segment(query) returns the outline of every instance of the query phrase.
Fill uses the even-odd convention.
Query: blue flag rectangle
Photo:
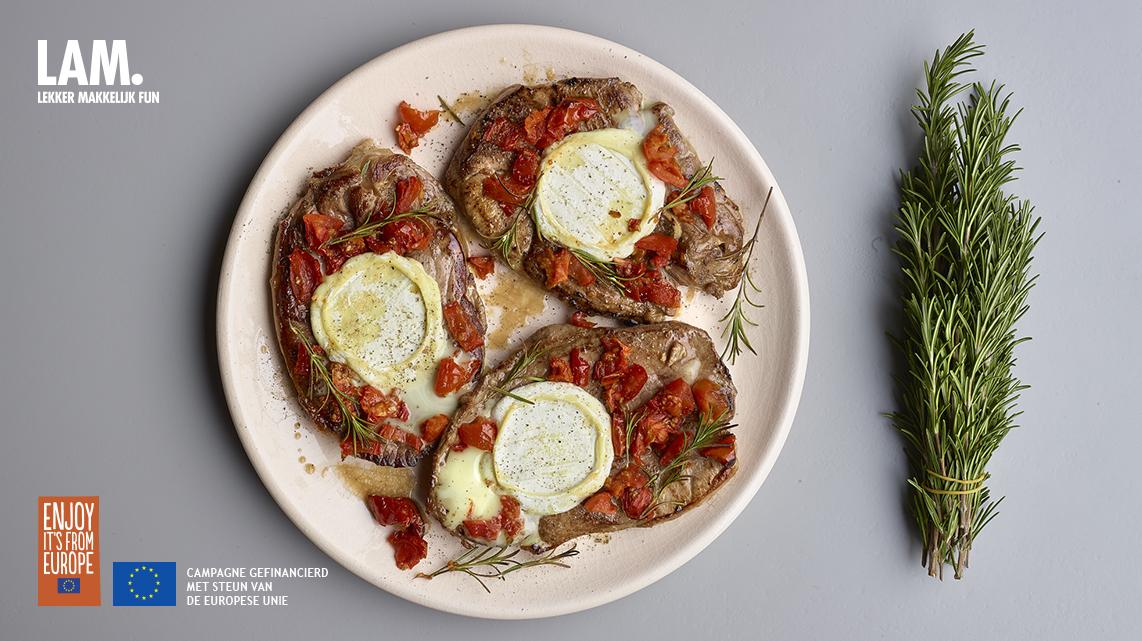
[[[80,579],[77,577],[64,577],[60,578],[57,578],[57,594],[70,594],[79,593],[81,589],[80,584]]]
[[[176,562],[113,562],[113,606],[176,606]]]

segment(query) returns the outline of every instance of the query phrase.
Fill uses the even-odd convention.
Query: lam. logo
[[[67,40],[62,49],[53,49],[48,40],[37,40],[37,84],[41,87],[55,87],[55,90],[41,90],[37,92],[37,102],[43,104],[157,104],[159,100],[159,91],[123,90],[80,90],[61,89],[67,87],[133,87],[142,85],[145,79],[141,73],[132,73],[130,65],[126,40],[92,40],[89,48],[85,50],[79,40]]]

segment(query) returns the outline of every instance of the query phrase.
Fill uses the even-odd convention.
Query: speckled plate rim
[[[627,596],[659,580],[697,555],[725,530],[745,508],[768,476],[788,436],[802,391],[808,355],[810,321],[808,284],[802,251],[791,214],[771,172],[744,132],[711,100],[674,71],[644,55],[609,40],[566,29],[534,25],[503,24],[462,28],[418,39],[387,52],[363,64],[328,89],[296,118],[273,146],[256,173],[240,205],[225,249],[220,278],[217,311],[217,348],[225,396],[241,442],[264,485],[292,522],[322,551],[356,575],[397,596],[433,609],[482,618],[526,619],[556,616],[590,609]],[[718,129],[750,150],[748,171],[775,187],[767,217],[787,241],[777,246],[792,269],[792,300],[787,301],[796,316],[792,336],[795,357],[787,374],[780,405],[775,407],[774,430],[759,462],[747,471],[740,468],[732,486],[722,490],[733,494],[726,508],[710,516],[689,540],[662,553],[657,564],[648,565],[622,582],[578,599],[546,602],[541,608],[495,610],[449,598],[431,598],[396,584],[383,584],[372,579],[366,565],[315,531],[287,488],[277,482],[268,471],[269,464],[254,439],[233,381],[239,366],[232,350],[230,318],[233,293],[232,282],[241,230],[258,212],[255,206],[286,151],[310,121],[341,93],[342,87],[397,58],[414,56],[420,51],[438,46],[444,41],[455,46],[470,38],[490,35],[510,39],[544,40],[605,48],[622,57],[622,65],[636,65],[704,104]],[[616,65],[614,75],[622,75],[621,65]]]

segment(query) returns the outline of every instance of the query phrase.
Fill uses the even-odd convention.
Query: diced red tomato
[[[545,246],[537,259],[546,274],[545,288],[551,289],[565,282],[568,278],[572,254],[566,249],[561,247],[555,250]]]
[[[402,444],[416,451],[424,450],[426,444],[420,437],[404,429],[398,427],[390,423],[384,423],[378,426],[377,431],[380,436],[386,440]]]
[[[316,258],[306,251],[295,248],[289,257],[290,268],[289,273],[290,287],[295,298],[300,304],[308,305],[315,289],[323,279],[320,266]]]
[[[472,256],[466,259],[472,271],[477,278],[483,279],[494,272],[495,264],[495,259],[491,256]]]
[[[426,419],[420,426],[422,436],[424,440],[431,443],[437,440],[447,426],[449,421],[448,415],[444,414],[439,414]]]
[[[337,249],[346,259],[360,254],[366,252],[366,245],[364,239],[360,238],[351,238],[338,243],[336,246]]]
[[[410,252],[422,250],[427,247],[431,239],[432,233],[427,224],[422,220],[415,218],[402,218],[382,227],[380,234],[380,240],[382,245],[401,255],[405,255]]]
[[[642,222],[641,219],[636,218],[632,218],[628,220],[627,227],[629,232],[640,231]]]
[[[585,312],[581,311],[576,311],[571,315],[570,324],[582,328],[592,328],[596,326],[596,323],[590,320]]]
[[[470,537],[486,540],[495,540],[502,530],[508,541],[512,540],[522,529],[523,525],[520,513],[520,506],[517,500],[510,496],[500,496],[500,511],[493,517],[486,519],[468,519],[463,522],[463,527]]]
[[[546,379],[552,382],[573,382],[574,378],[568,358],[562,357],[552,357],[549,362],[549,366]]]
[[[569,275],[576,283],[582,287],[588,287],[592,285],[596,282],[596,277],[594,273],[589,270],[577,256],[573,256],[569,263]]]
[[[318,249],[325,243],[336,235],[342,228],[344,223],[340,218],[318,213],[309,213],[302,216],[307,244],[314,249]]]
[[[403,100],[398,107],[398,114],[400,121],[395,130],[399,146],[405,154],[410,153],[412,149],[418,145],[421,137],[437,124],[440,114],[440,110],[432,110],[422,111],[414,108]]]
[[[401,121],[409,124],[412,132],[419,136],[426,134],[433,127],[437,124],[441,113],[441,110],[419,110],[414,108],[407,101],[401,101],[398,107],[399,116]]]
[[[716,221],[717,212],[716,205],[715,192],[713,186],[707,185],[701,189],[697,196],[688,203],[689,210],[701,218],[708,229],[712,229]]]
[[[648,375],[647,371],[643,366],[636,363],[628,366],[623,372],[622,376],[614,387],[618,390],[619,398],[622,402],[628,402],[636,397],[645,385],[648,379]]]
[[[312,359],[308,350],[304,343],[299,340],[296,344],[295,356],[292,370],[296,379],[302,381],[308,381]]]
[[[633,300],[650,302],[663,307],[676,308],[681,305],[681,292],[670,283],[665,281],[657,271],[647,272],[644,276],[630,281],[626,284],[626,294]]]
[[[539,156],[533,149],[525,148],[517,152],[516,156],[512,163],[511,172],[512,177],[515,182],[521,185],[533,185],[537,179],[539,164]]]
[[[679,421],[652,403],[648,403],[643,415],[639,422],[637,428],[640,439],[637,453],[641,453],[641,447],[650,447],[658,449],[666,445],[673,434],[679,432]]]
[[[657,233],[653,233],[635,242],[635,247],[643,250],[651,254],[650,261],[655,267],[662,267],[669,263],[678,245],[678,241],[671,236]]]
[[[606,385],[615,380],[627,366],[627,358],[630,348],[617,339],[611,336],[605,336],[600,340],[605,350],[594,366],[594,379]]]
[[[428,546],[427,542],[423,537],[422,526],[414,526],[393,531],[387,538],[388,542],[393,546],[395,562],[398,568],[404,570],[411,569],[427,556]]]
[[[572,373],[572,379],[575,384],[581,387],[585,387],[589,382],[590,369],[591,369],[590,363],[583,357],[581,348],[576,347],[571,350],[569,357],[569,362]]]
[[[414,175],[398,180],[395,187],[396,197],[392,214],[394,215],[404,213],[409,211],[413,208],[413,204],[420,198],[423,193],[423,181],[417,176]]]
[[[687,182],[677,161],[675,148],[670,143],[663,126],[659,124],[647,134],[642,143],[643,153],[647,160],[649,172],[667,184],[680,189],[685,187]]]
[[[659,460],[660,464],[664,466],[673,461],[681,452],[684,447],[686,439],[684,435],[679,431],[670,434],[662,448]]]
[[[518,206],[527,201],[527,186],[508,184],[514,181],[509,177],[489,176],[484,180],[482,188],[483,194],[496,201],[505,205]]]
[[[694,396],[690,387],[683,379],[674,379],[663,387],[652,400],[670,415],[677,418],[685,417],[694,411],[696,406]]]
[[[617,509],[609,492],[603,490],[589,497],[583,504],[585,510],[591,513],[607,517],[612,517],[617,513]]]
[[[457,363],[452,357],[445,357],[438,363],[434,384],[434,392],[441,397],[445,397],[466,385],[480,368],[480,361],[472,360],[462,365]]]
[[[620,470],[607,480],[605,487],[613,496],[620,496],[629,488],[646,487],[649,483],[649,477],[641,468],[638,464],[632,464],[625,467]]]
[[[545,130],[545,126],[547,118],[551,111],[550,107],[545,108],[533,111],[524,119],[523,126],[526,140],[533,145],[538,144]]]
[[[653,498],[653,494],[650,487],[644,486],[639,488],[629,487],[623,492],[621,499],[622,507],[627,516],[633,519],[640,519],[644,517],[651,504]]]
[[[537,144],[540,148],[545,148],[556,142],[578,128],[579,124],[600,112],[599,104],[595,100],[588,98],[573,98],[564,101],[554,108],[548,115],[546,119],[543,133]]]
[[[483,132],[482,141],[494,144],[504,150],[511,151],[523,148],[527,143],[523,128],[518,124],[511,121],[506,118],[498,117]]]
[[[360,394],[360,389],[355,386],[353,382],[354,375],[351,369],[347,365],[337,362],[333,362],[330,367],[331,380],[334,387],[343,394],[355,398]]]
[[[409,410],[396,389],[392,389],[388,394],[383,393],[368,384],[361,388],[359,400],[360,405],[369,421],[373,423],[378,423],[386,419],[395,419],[399,421],[407,421],[409,416]]]
[[[366,502],[374,518],[380,525],[389,526],[395,526],[403,528],[423,523],[419,508],[411,498],[371,495],[367,497]]]
[[[443,307],[444,324],[455,342],[465,351],[470,352],[484,345],[484,338],[463,306],[459,301],[452,301]]]
[[[736,459],[736,435],[730,434],[719,440],[718,445],[700,450],[699,454],[705,457],[714,459],[724,464],[728,464]]]
[[[474,447],[487,451],[492,451],[497,433],[497,426],[492,420],[485,418],[479,418],[471,422],[460,425],[458,429],[459,441],[467,447]]]
[[[352,437],[341,439],[340,446],[342,458],[353,456],[363,457],[368,455],[379,456],[381,452],[383,445],[379,440],[369,440],[364,442],[358,441],[355,442]]]
[[[728,403],[725,393],[717,384],[708,379],[703,378],[696,381],[692,386],[692,390],[699,413],[709,419],[715,419],[728,412]]]
[[[395,128],[395,133],[399,147],[405,154],[409,154],[419,143],[419,137],[412,130],[411,126],[407,123],[401,122]]]
[[[622,457],[625,453],[628,446],[627,440],[626,425],[627,418],[625,412],[620,406],[611,411],[611,431],[613,452],[616,458]]]

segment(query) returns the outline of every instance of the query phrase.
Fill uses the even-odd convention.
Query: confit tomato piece
[[[411,210],[413,205],[420,197],[423,193],[423,182],[419,177],[414,175],[398,180],[395,187],[396,197],[392,213],[393,215],[407,212]]]
[[[718,441],[718,445],[701,449],[698,453],[705,457],[714,459],[725,465],[733,462],[736,458],[736,436],[731,433]]]
[[[589,379],[591,366],[587,359],[583,357],[581,349],[577,347],[572,349],[569,355],[569,362],[572,374],[572,382],[581,387],[585,387],[589,383]]]
[[[307,244],[314,249],[318,249],[337,234],[342,228],[344,224],[342,220],[336,217],[318,213],[308,213],[302,217]]]
[[[373,423],[378,423],[386,419],[395,419],[403,422],[408,420],[409,412],[408,407],[400,397],[396,389],[392,389],[388,394],[383,393],[368,384],[361,388],[359,403],[369,421]]]
[[[546,121],[553,108],[547,107],[532,112],[526,116],[523,122],[523,127],[526,140],[533,145],[537,145],[542,137],[545,130]]]
[[[716,419],[727,412],[729,405],[726,395],[718,385],[708,379],[698,379],[691,387],[698,411],[703,416],[709,419]]]
[[[569,359],[564,357],[552,357],[549,362],[549,366],[546,378],[547,381],[556,382],[573,382],[574,378]]]
[[[380,524],[386,526],[395,526],[403,528],[423,523],[419,509],[412,499],[404,497],[396,497],[371,495],[365,500],[375,520]]]
[[[493,144],[507,151],[513,151],[524,148],[528,143],[523,129],[520,125],[500,116],[486,127],[482,136],[482,140]]]
[[[546,119],[543,133],[537,143],[540,148],[545,148],[560,140],[574,130],[578,128],[579,124],[600,112],[599,104],[592,98],[572,98],[564,101],[552,109]]]
[[[480,368],[480,361],[472,360],[462,365],[450,357],[445,357],[438,363],[434,384],[434,392],[441,397],[445,397],[466,385]]]
[[[582,311],[576,311],[571,315],[570,324],[582,328],[592,328],[596,326],[596,322],[590,321],[586,313]]]
[[[402,218],[383,226],[380,233],[380,246],[387,247],[401,255],[405,255],[410,252],[422,250],[427,247],[431,239],[432,232],[425,222],[416,218]]]
[[[440,436],[447,426],[449,421],[448,415],[444,414],[438,414],[423,421],[420,427],[423,439],[427,442],[435,442]]]
[[[362,391],[353,382],[354,376],[353,371],[347,366],[338,362],[333,362],[330,367],[330,373],[331,381],[334,387],[343,394],[352,398],[356,399]]]
[[[464,520],[462,525],[468,536],[478,539],[491,540],[496,539],[500,531],[500,523],[498,517],[493,517],[488,519],[470,519]]]
[[[299,340],[295,345],[295,356],[292,368],[295,378],[301,381],[308,381],[312,360],[309,351],[304,343]]]
[[[387,539],[394,549],[394,559],[398,568],[404,570],[411,569],[427,556],[428,545],[422,534],[422,526],[413,526],[406,528],[395,530],[388,535]]]
[[[377,431],[380,436],[387,440],[403,444],[416,451],[423,450],[426,444],[420,437],[406,430],[389,423],[384,423],[379,426]]]
[[[679,432],[679,420],[671,416],[666,412],[652,403],[649,403],[637,427],[638,434],[636,454],[641,454],[643,447],[650,447],[659,449],[667,445],[673,435]]]
[[[627,283],[626,293],[632,300],[647,301],[666,308],[678,308],[681,303],[681,294],[679,290],[661,278],[657,272],[650,272],[644,276]]]
[[[676,159],[676,150],[669,141],[663,126],[659,124],[647,134],[642,143],[643,153],[647,160],[649,172],[667,184],[680,189],[685,188],[687,182]]]
[[[401,121],[408,124],[412,132],[418,136],[422,136],[438,123],[441,112],[440,110],[419,110],[413,107],[407,101],[401,101],[398,107],[399,116]]]
[[[660,465],[665,466],[674,460],[681,452],[684,447],[686,439],[684,435],[679,431],[670,434],[662,448],[659,460]]]
[[[635,247],[643,250],[651,254],[651,263],[657,267],[662,267],[669,263],[678,245],[678,241],[671,236],[657,233],[653,233],[636,242]]]
[[[315,289],[321,282],[323,278],[320,266],[316,258],[306,251],[299,249],[294,249],[289,256],[289,282],[292,293],[299,303],[308,305]]]
[[[605,386],[616,379],[627,366],[627,358],[630,348],[612,336],[605,336],[600,340],[605,350],[594,366],[594,378]]]
[[[406,154],[410,154],[413,148],[418,146],[420,137],[413,132],[410,125],[402,122],[395,127],[395,133],[399,148]]]
[[[649,476],[636,464],[631,464],[620,470],[608,479],[605,485],[606,490],[610,492],[613,496],[621,496],[627,489],[631,488],[646,487],[649,483]]]
[[[494,272],[495,264],[494,256],[472,256],[467,259],[469,265],[476,278],[483,279]]]
[[[527,186],[514,184],[514,179],[510,177],[490,176],[483,181],[483,194],[495,201],[508,206],[517,206],[526,202],[529,190]]]
[[[588,287],[594,284],[597,279],[594,273],[589,270],[577,256],[573,256],[573,260],[569,261],[569,275],[576,283],[582,287]]]
[[[535,183],[538,175],[539,163],[539,155],[532,149],[528,148],[524,148],[517,153],[511,167],[511,177],[517,184],[530,186]]]
[[[363,442],[354,440],[352,437],[343,439],[340,443],[342,458],[353,456],[361,457],[370,455],[375,456],[379,456],[382,449],[382,443],[378,440],[370,440]]]
[[[707,185],[700,190],[697,196],[688,203],[689,210],[702,219],[708,229],[712,229],[716,221],[717,212],[716,207],[715,192],[713,186]]]
[[[648,379],[648,375],[647,371],[643,366],[636,363],[630,365],[624,370],[622,375],[614,386],[622,402],[628,402],[636,397],[645,385]]]
[[[398,107],[398,114],[400,121],[395,129],[398,145],[405,154],[409,154],[419,143],[420,138],[432,128],[439,120],[440,110],[421,111],[414,108],[403,100]]]
[[[684,380],[679,378],[668,383],[652,399],[654,403],[672,417],[679,418],[687,416],[695,410],[695,399],[690,386]]]
[[[545,287],[550,290],[568,280],[571,262],[571,252],[561,247],[555,250],[545,246],[538,258],[540,265],[546,273]]]
[[[497,433],[497,426],[491,419],[479,418],[471,422],[460,425],[458,429],[459,442],[468,447],[474,447],[487,451],[492,451]]]
[[[501,496],[501,510],[499,516],[501,526],[506,536],[509,541],[522,531],[523,527],[523,522],[521,516],[520,504],[514,497],[508,496]]]
[[[600,515],[606,517],[612,517],[618,512],[613,500],[612,494],[604,490],[598,492],[587,499],[583,504],[585,510],[593,514]]]
[[[640,487],[628,487],[623,493],[621,499],[622,507],[627,516],[633,519],[641,519],[645,517],[651,505],[653,498],[653,494],[651,490],[647,485]]]
[[[476,327],[473,321],[463,306],[459,301],[452,301],[443,307],[443,315],[445,326],[455,342],[465,351],[470,352],[484,345],[484,338]]]
[[[626,428],[627,418],[625,412],[620,406],[611,411],[611,432],[613,453],[616,458],[622,457],[626,452],[628,446]]]

